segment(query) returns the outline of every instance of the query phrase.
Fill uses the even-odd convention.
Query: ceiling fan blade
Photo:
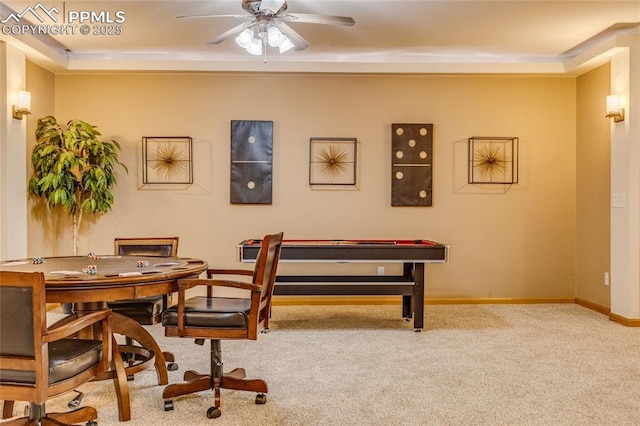
[[[232,36],[239,33],[245,29],[250,28],[258,24],[254,21],[252,22],[246,22],[238,25],[228,30],[207,42],[207,45],[214,45],[218,44]]]
[[[299,50],[297,51],[304,50],[311,45],[300,35],[289,26],[282,22],[279,22],[277,26],[284,35],[292,42],[294,46],[294,50]]]
[[[301,13],[287,13],[279,16],[281,19],[288,22],[312,23],[319,24],[323,24],[340,25],[351,26],[355,25],[355,21],[353,18],[349,17],[326,15]]]
[[[251,18],[251,15],[245,14],[222,15],[221,15],[212,14],[210,15],[186,15],[176,16],[176,18],[185,18],[189,19],[194,18],[223,18],[227,17],[238,18]]]
[[[276,14],[278,12],[285,2],[285,0],[262,0],[260,6],[260,11],[264,11],[268,10],[272,12],[272,14]]]

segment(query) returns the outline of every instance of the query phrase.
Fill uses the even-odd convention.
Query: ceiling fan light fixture
[[[244,22],[231,28],[208,41],[207,45],[216,45],[234,36],[237,44],[253,55],[265,54],[265,63],[268,47],[278,48],[280,53],[293,49],[300,51],[309,47],[309,42],[287,24],[292,22],[350,26],[356,25],[354,19],[346,16],[337,16],[312,13],[285,13],[288,7],[286,0],[242,0],[242,8],[247,14],[243,15],[202,15],[180,16],[178,18],[194,18],[225,17],[244,18],[249,17]]]
[[[289,50],[294,47],[294,45],[286,36],[282,36],[284,37],[284,40],[280,43],[278,47],[279,49],[279,53],[281,53],[281,54]]]
[[[250,46],[253,39],[254,34],[252,29],[246,28],[248,29],[243,30],[236,38],[235,40],[238,45],[246,49],[248,49]]]
[[[286,38],[278,28],[274,26],[270,26],[267,31],[268,42],[271,47],[279,47],[283,42]]]
[[[247,52],[253,55],[261,55],[263,51],[262,46],[262,40],[258,38],[253,38],[250,43],[250,45],[246,48]]]

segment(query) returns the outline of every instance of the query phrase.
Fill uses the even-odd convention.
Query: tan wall
[[[576,104],[575,78],[562,77],[321,75],[196,74],[72,74],[55,76],[55,112],[60,123],[75,117],[98,125],[106,138],[114,138],[123,144],[122,160],[129,166],[129,174],[119,173],[115,209],[81,231],[80,252],[110,253],[115,236],[179,235],[181,254],[202,257],[217,266],[236,266],[235,247],[240,240],[282,230],[288,238],[427,238],[451,244],[451,259],[447,265],[428,265],[426,297],[497,298],[573,298],[575,290],[576,195],[575,140]],[[236,119],[274,121],[274,186],[272,206],[229,205],[230,121]],[[390,207],[391,123],[433,123],[435,136],[433,208]],[[141,137],[187,135],[194,138],[194,185],[187,190],[155,190],[140,187]],[[358,191],[312,191],[308,185],[309,137],[357,137],[360,145]],[[510,188],[467,185],[467,142],[469,136],[516,136],[520,138],[520,183]],[[41,238],[45,232],[41,221],[30,218],[29,255],[60,255],[71,253],[70,227],[58,233],[54,242]],[[333,265],[335,272],[350,268],[346,265]],[[374,272],[377,265],[363,267]],[[283,265],[283,273],[294,267]]]
[[[35,131],[37,127],[37,119],[41,117],[54,114],[55,100],[55,76],[51,73],[30,61],[26,61],[26,74],[27,90],[31,92],[31,113],[26,121],[28,152],[26,156],[28,176],[29,179],[33,171],[31,164],[31,155],[35,142]],[[68,227],[61,229],[57,226],[58,220],[44,220],[45,210],[30,203],[28,208],[30,216],[27,223],[27,248],[29,256],[49,255],[57,254],[60,252],[54,249],[59,243],[59,235],[70,232]],[[65,248],[72,249],[71,242],[66,242]]]
[[[610,121],[605,118],[605,98],[610,92],[610,65],[606,64],[580,76],[577,80],[577,116],[576,135],[577,181],[576,190],[577,212],[577,284],[576,297],[610,309],[610,287],[604,285],[604,273],[610,271],[610,198],[611,177]]]

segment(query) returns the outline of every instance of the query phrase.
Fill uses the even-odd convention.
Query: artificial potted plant
[[[102,141],[98,138],[101,134],[94,125],[78,120],[68,121],[66,131],[59,125],[54,117],[46,116],[38,120],[36,132],[37,143],[33,150],[31,160],[34,172],[29,181],[29,193],[43,201],[49,207],[62,207],[72,216],[73,226],[73,254],[78,255],[78,233],[84,213],[93,214],[109,212],[115,201],[111,190],[116,183],[115,168],[119,165],[128,171],[125,165],[118,160],[118,152],[122,149],[116,140]]]

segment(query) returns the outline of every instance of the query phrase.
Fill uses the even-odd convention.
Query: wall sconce
[[[619,99],[618,95],[611,95],[607,97],[606,101],[607,109],[607,113],[605,117],[614,119],[612,120],[616,123],[624,121],[624,108],[620,108],[619,103]]]
[[[30,98],[30,92],[24,91],[18,91],[17,102],[13,107],[13,118],[20,120],[22,120],[23,116],[31,113],[30,108],[31,99]]]

